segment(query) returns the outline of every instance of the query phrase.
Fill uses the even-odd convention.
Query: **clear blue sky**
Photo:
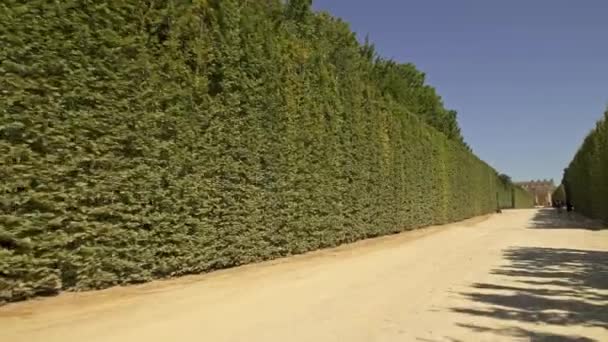
[[[437,88],[448,108],[457,110],[464,136],[477,155],[496,168],[518,180],[541,178],[554,178],[556,182],[561,181],[562,170],[566,167],[586,135],[594,126],[608,104],[608,0],[511,0],[499,1],[477,0],[374,0],[313,0],[315,10],[326,11],[348,22],[361,39],[368,35],[381,56],[404,62],[412,62],[427,75],[428,83]]]

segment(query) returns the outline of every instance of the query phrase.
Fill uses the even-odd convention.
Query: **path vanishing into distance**
[[[0,307],[0,333],[2,341],[88,342],[105,341],[207,341],[222,342],[235,341],[512,341],[608,341],[608,231],[589,222],[547,209],[537,210],[515,210],[441,227],[433,227],[299,256],[203,275],[86,293],[71,293]]]

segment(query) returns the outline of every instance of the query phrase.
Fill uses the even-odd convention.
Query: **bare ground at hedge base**
[[[515,210],[441,227],[434,227],[361,242],[333,249],[202,275],[87,293],[69,293],[54,297],[7,305],[0,308],[0,341],[265,341],[492,341],[511,340],[534,341],[608,341],[608,231],[588,221],[547,210]]]

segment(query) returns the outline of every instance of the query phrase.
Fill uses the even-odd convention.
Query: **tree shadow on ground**
[[[458,326],[482,333],[491,333],[495,335],[519,338],[525,338],[535,342],[543,342],[556,341],[563,342],[594,342],[595,340],[586,337],[563,335],[538,332],[520,328],[500,328],[500,329],[478,326],[479,325],[457,324]]]
[[[590,219],[576,213],[563,210],[561,212],[556,209],[551,209],[545,208],[538,211],[532,219],[529,227],[535,229],[574,229],[597,230],[607,229],[607,227],[599,221]]]
[[[471,330],[478,333],[489,333],[495,336],[498,336],[510,338],[526,339],[532,342],[596,342],[596,340],[581,336],[565,335],[539,332],[515,327],[509,328],[493,328],[469,324],[457,324],[457,326]],[[416,341],[423,342],[464,342],[463,340],[445,337],[439,340],[435,339],[417,338]]]
[[[546,325],[561,326],[584,326],[608,329],[608,252],[587,250],[532,247],[519,247],[506,250],[503,256],[509,263],[491,272],[507,281],[501,284],[477,283],[472,285],[473,290],[460,294],[476,304],[471,307],[457,307],[450,310],[465,315],[498,319],[507,322],[532,323],[540,327]],[[528,338],[532,341],[595,341],[586,337],[576,336],[558,335],[516,328],[497,329],[473,325],[458,324],[474,331],[518,338]]]

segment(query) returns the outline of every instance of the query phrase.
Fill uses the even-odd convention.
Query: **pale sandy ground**
[[[448,226],[431,228],[363,242],[331,250],[199,276],[95,292],[70,294],[0,307],[0,341],[90,342],[101,341],[203,341],[207,342],[246,341],[348,341],[608,341],[608,230],[591,229],[588,223],[544,210],[517,210]]]

